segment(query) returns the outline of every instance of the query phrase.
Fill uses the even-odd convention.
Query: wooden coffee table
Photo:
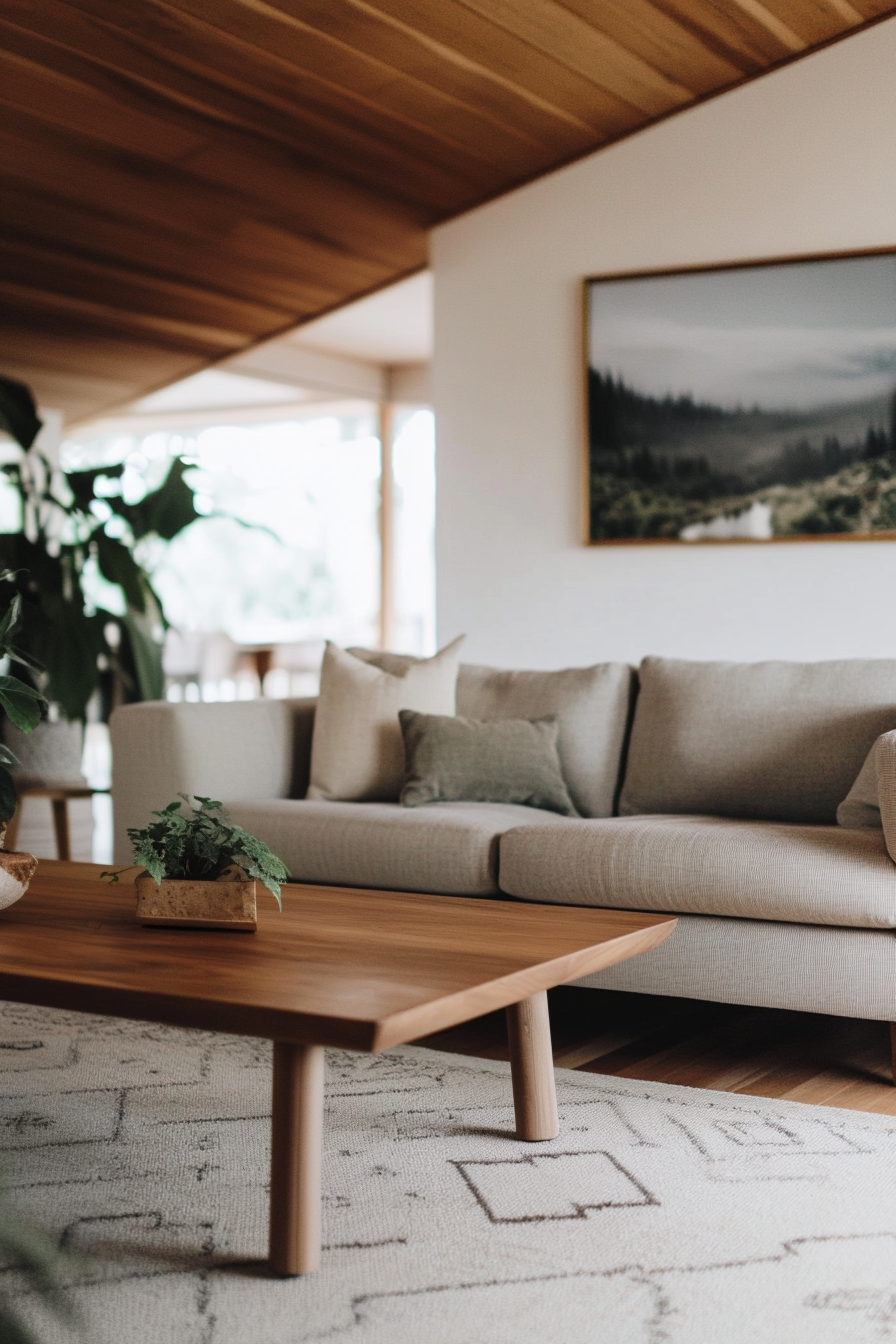
[[[42,860],[27,895],[0,914],[0,999],[264,1038],[274,1041],[269,1259],[275,1272],[292,1275],[316,1270],[320,1255],[320,1174],[324,1089],[323,1048],[329,1046],[375,1053],[506,1007],[517,1137],[538,1142],[559,1133],[546,990],[656,947],[672,932],[677,920],[664,915],[494,900],[293,885],[283,888],[283,914],[262,894],[257,934],[139,927],[134,918],[134,886],[102,884],[99,866]]]

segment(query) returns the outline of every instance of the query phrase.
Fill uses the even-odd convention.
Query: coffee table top
[[[655,947],[672,932],[677,919],[664,915],[507,901],[295,885],[283,887],[283,913],[259,884],[258,933],[141,927],[136,921],[133,883],[111,886],[100,881],[101,866],[42,859],[26,895],[0,914],[0,999],[271,1038],[376,1051],[452,1026]]]

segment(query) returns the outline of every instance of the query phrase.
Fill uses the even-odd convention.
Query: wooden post
[[[891,1062],[892,1078],[895,1085],[896,1083],[896,1022],[889,1023]]]
[[[530,1141],[542,1141],[555,1138],[559,1133],[547,993],[541,992],[506,1009],[517,1138]]]
[[[381,553],[380,574],[380,606],[379,639],[381,648],[388,649],[392,647],[395,632],[394,571],[394,487],[393,462],[394,407],[389,403],[381,403],[379,409],[379,435],[381,447],[381,468],[379,525]]]
[[[324,1047],[274,1041],[274,1048],[270,1215],[269,1260],[272,1270],[281,1275],[307,1274],[316,1270],[320,1264],[321,1211],[321,1158],[324,1092]]]

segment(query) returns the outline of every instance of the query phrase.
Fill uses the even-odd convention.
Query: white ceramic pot
[[[0,909],[10,906],[24,895],[37,867],[37,859],[31,854],[0,849]]]

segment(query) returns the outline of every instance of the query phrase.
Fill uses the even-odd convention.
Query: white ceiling
[[[304,347],[347,356],[382,365],[425,363],[431,359],[433,347],[433,284],[431,272],[425,271],[295,329],[279,340]]]
[[[285,403],[302,399],[301,390],[287,385],[213,369],[209,369],[182,380],[135,402],[129,410],[137,414],[154,414],[177,410],[199,410]]]
[[[266,341],[227,360],[226,365],[202,371],[134,402],[112,419],[95,422],[93,428],[125,427],[142,420],[160,424],[174,418],[199,424],[205,412],[225,409],[252,419],[252,412],[284,405],[297,409],[296,403],[352,397],[375,401],[390,398],[423,403],[427,402],[426,368],[433,349],[432,275],[427,270],[270,341]]]

